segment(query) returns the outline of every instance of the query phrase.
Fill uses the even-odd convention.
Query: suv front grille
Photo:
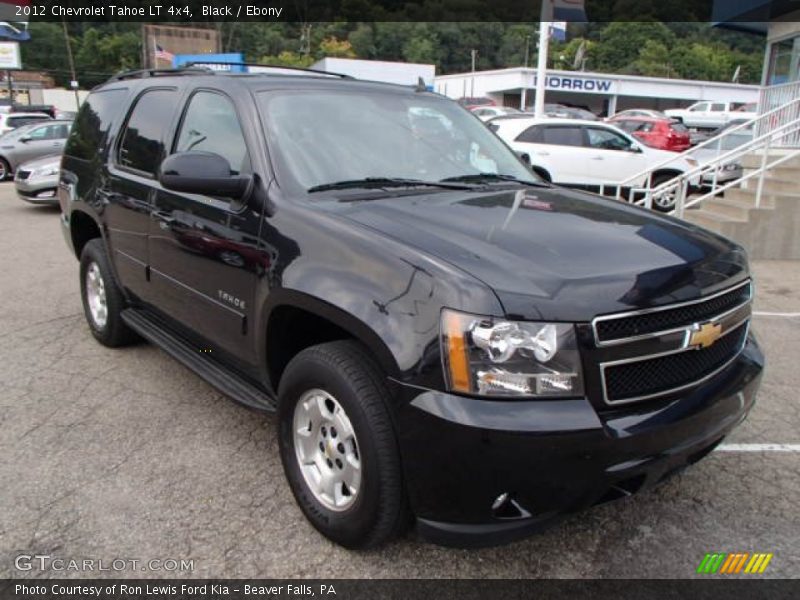
[[[702,349],[690,349],[667,355],[616,365],[604,366],[603,372],[606,400],[610,404],[641,400],[677,391],[704,381],[722,369],[734,359],[744,347],[749,324],[745,321],[710,347]]]
[[[667,307],[646,312],[642,312],[628,316],[619,316],[601,317],[595,320],[595,339],[600,345],[632,337],[684,327],[693,323],[707,320],[747,303],[751,298],[751,286],[749,281],[740,286],[707,299],[681,305],[673,308]]]

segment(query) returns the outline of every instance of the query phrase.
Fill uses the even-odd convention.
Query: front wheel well
[[[678,170],[670,169],[661,169],[663,170],[654,171],[652,175],[653,181],[657,179],[663,179],[665,180],[674,178],[679,176],[683,174],[683,172]]]
[[[70,230],[73,248],[77,257],[80,259],[83,249],[88,242],[93,239],[102,237],[100,229],[95,221],[88,215],[80,211],[73,211],[70,216]]]
[[[353,335],[338,325],[323,317],[311,312],[294,306],[285,305],[277,307],[271,312],[267,326],[267,365],[269,377],[273,389],[277,390],[279,381],[286,367],[293,357],[306,348],[327,342],[351,339],[356,339]]]
[[[552,178],[549,172],[545,169],[541,167],[537,166],[532,166],[531,168],[535,174],[542,178],[545,182],[550,183],[552,182]]]

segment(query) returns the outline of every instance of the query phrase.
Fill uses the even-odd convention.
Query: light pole
[[[62,16],[62,23],[67,53],[71,75],[70,87],[74,90],[76,103],[76,110],[80,109],[80,101],[78,89],[78,83],[76,75],[74,60],[65,19]]]
[[[547,62],[549,43],[550,28],[553,14],[553,8],[551,0],[542,0],[539,34],[538,61],[537,63],[535,108],[534,113],[537,118],[544,117],[544,111]]]
[[[478,52],[476,49],[471,49],[471,71],[472,75],[471,80],[471,87],[470,96],[474,98],[474,86],[476,66],[476,59]]]

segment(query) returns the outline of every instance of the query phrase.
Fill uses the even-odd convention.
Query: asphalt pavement
[[[91,336],[83,319],[78,282],[78,264],[61,237],[58,210],[27,205],[15,197],[11,183],[0,184],[0,491],[0,577],[120,576],[124,577],[407,578],[434,577],[502,578],[691,577],[706,552],[763,552],[775,554],[763,577],[800,577],[800,453],[786,446],[768,449],[751,444],[800,444],[800,262],[756,262],[757,310],[753,325],[767,356],[768,366],[757,406],[746,421],[726,442],[743,445],[730,452],[718,451],[657,489],[575,515],[537,536],[506,546],[477,550],[450,549],[427,544],[411,535],[382,549],[366,552],[350,552],[327,541],[305,521],[285,482],[279,459],[274,419],[236,405],[158,349],[145,343],[118,351],[101,347]],[[69,570],[70,560],[129,561],[123,571]],[[47,568],[18,556],[46,555]],[[141,570],[152,560],[161,561],[162,570]],[[193,561],[193,570],[180,570],[180,561]]]

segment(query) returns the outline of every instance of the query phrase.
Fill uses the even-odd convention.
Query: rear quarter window
[[[90,160],[101,155],[110,126],[119,114],[123,106],[123,102],[127,89],[123,88],[109,89],[91,93],[82,106],[72,128],[64,150],[65,155],[85,160]]]

